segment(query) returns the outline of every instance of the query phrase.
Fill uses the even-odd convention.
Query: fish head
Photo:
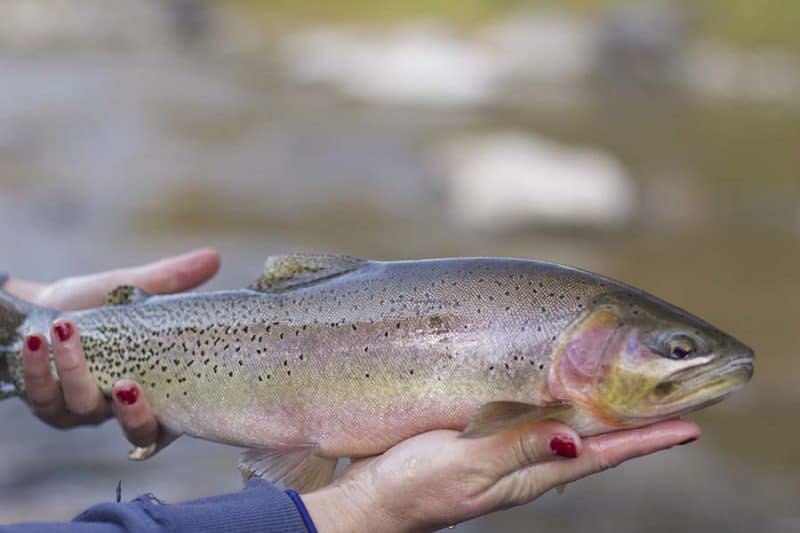
[[[607,295],[599,298],[566,329],[554,347],[554,359],[548,378],[548,386],[554,398],[572,402],[589,411],[607,427],[636,427],[679,416],[718,402],[739,389],[753,376],[754,350],[707,323],[677,308],[646,294],[637,292]]]

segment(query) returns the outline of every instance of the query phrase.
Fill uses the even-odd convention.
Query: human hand
[[[553,488],[617,465],[624,461],[695,440],[701,432],[695,424],[679,421],[664,422],[647,427],[587,438],[582,441],[575,432],[563,424],[547,421],[509,430],[500,434],[478,439],[461,439],[455,431],[442,430],[421,434],[398,444],[380,456],[354,461],[333,484],[302,497],[320,533],[370,530],[390,532],[429,531],[468,520],[495,511],[528,503]]]
[[[61,428],[100,423],[115,413],[128,438],[134,445],[145,447],[155,442],[158,434],[157,422],[139,386],[131,380],[122,380],[114,385],[113,401],[109,401],[99,389],[88,368],[76,326],[71,321],[62,319],[53,324],[51,333],[53,358],[59,379],[52,376],[47,338],[40,332],[33,333],[25,339],[22,357],[27,400],[36,415],[50,425]],[[130,284],[152,293],[169,293],[190,289],[212,277],[218,271],[220,260],[218,252],[211,250],[198,250],[187,254],[138,267],[63,279],[47,285],[11,278],[4,287],[8,292],[42,306],[65,310],[75,310],[103,305],[109,291],[120,285]]]

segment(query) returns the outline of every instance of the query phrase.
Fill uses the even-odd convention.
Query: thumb
[[[189,289],[202,283],[215,274],[219,268],[220,260],[219,253],[211,249],[202,249],[137,267],[120,269],[62,280],[50,286],[40,297],[40,304],[57,308],[70,310],[96,307],[104,304],[108,293],[117,286],[126,284],[133,285],[147,292],[156,293],[170,293]]]

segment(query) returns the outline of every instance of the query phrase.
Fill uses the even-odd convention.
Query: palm
[[[553,488],[614,466],[626,460],[656,452],[695,438],[700,433],[696,425],[681,421],[669,421],[638,429],[622,431],[581,440],[567,427],[551,420],[509,430],[501,434],[479,439],[462,439],[457,431],[441,430],[421,434],[401,442],[380,455],[354,460],[334,483],[334,487],[352,493],[369,495],[371,501],[377,501],[387,515],[401,517],[410,507],[436,527],[460,522],[505,507],[525,504]],[[552,435],[569,434],[579,443],[580,455],[575,460],[556,457],[548,447]]]

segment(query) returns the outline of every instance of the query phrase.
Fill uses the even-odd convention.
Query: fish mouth
[[[754,370],[752,353],[748,353],[741,356],[719,361],[714,361],[680,370],[657,384],[654,388],[654,395],[657,402],[663,404],[683,404],[697,402],[696,409],[718,401],[739,389],[752,378]]]

